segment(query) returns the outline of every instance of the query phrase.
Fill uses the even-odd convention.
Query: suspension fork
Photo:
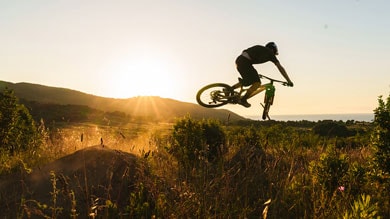
[[[272,82],[270,83],[263,86],[265,86],[265,90],[264,103],[267,103],[265,102],[270,101],[271,106],[273,104],[273,100],[275,95],[275,88]]]

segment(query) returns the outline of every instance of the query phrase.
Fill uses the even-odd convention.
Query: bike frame
[[[275,94],[275,87],[273,84],[274,82],[278,82],[284,85],[287,85],[287,82],[274,79],[268,77],[263,75],[259,74],[259,78],[265,78],[269,80],[271,82],[264,84],[263,84],[248,97],[248,99],[260,93],[265,90],[266,91],[265,95],[268,97],[273,97]],[[247,91],[249,88],[244,88],[242,84],[240,82],[240,90],[239,92],[240,96],[241,96],[243,92]]]
[[[250,88],[245,88],[242,84],[242,80],[243,79],[239,78],[239,82],[232,86],[222,83],[215,83],[207,85],[202,88],[197,92],[196,99],[198,103],[202,106],[209,108],[219,107],[228,104],[240,104],[244,93],[246,94]],[[268,114],[270,107],[273,103],[276,89],[274,85],[274,82],[282,83],[280,84],[287,86],[288,84],[287,82],[274,79],[258,74],[259,78],[266,78],[270,82],[259,86],[249,97],[250,98],[258,94],[263,91],[265,91],[264,100],[264,105],[260,103],[264,108],[262,118],[264,119],[269,118]]]

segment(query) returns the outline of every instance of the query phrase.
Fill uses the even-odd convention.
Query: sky
[[[127,0],[0,0],[0,80],[16,83],[26,82],[71,89],[103,97],[126,98],[138,96],[159,96],[196,104],[195,96],[198,90],[205,85],[218,82],[234,85],[240,75],[235,68],[235,59],[245,49],[254,45],[264,45],[270,41],[276,42],[279,49],[278,58],[294,83],[294,87],[277,86],[276,97],[270,115],[309,114],[371,113],[378,105],[378,96],[387,97],[390,93],[390,9],[389,0],[326,0],[321,1],[301,0],[290,1],[284,0],[147,0],[140,1]],[[244,116],[261,115],[261,94],[249,100],[251,108],[233,105],[223,107]],[[254,66],[260,73],[279,79],[284,79],[271,62]]]

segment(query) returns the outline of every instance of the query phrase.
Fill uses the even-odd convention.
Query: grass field
[[[86,124],[70,125],[56,124],[48,125],[44,144],[37,151],[18,154],[11,157],[2,154],[0,194],[3,212],[16,217],[76,218],[223,218],[355,218],[356,214],[363,212],[369,216],[363,218],[385,217],[389,215],[388,176],[378,174],[373,162],[374,149],[371,144],[372,123],[351,123],[347,126],[352,135],[344,137],[328,137],[315,134],[307,124],[267,123],[257,123],[226,126],[211,120],[196,120],[186,117],[174,123],[130,123],[121,127]]]

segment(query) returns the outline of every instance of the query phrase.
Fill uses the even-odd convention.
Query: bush
[[[376,150],[375,158],[376,162],[382,171],[387,174],[390,174],[390,94],[386,103],[380,96],[378,100],[379,106],[374,110],[375,114],[374,122],[375,126],[374,132],[372,134],[372,143]]]
[[[198,169],[203,161],[209,162],[213,162],[222,156],[224,150],[223,149],[225,142],[225,134],[221,126],[217,121],[207,120],[197,121],[187,117],[177,121],[173,128],[172,136],[173,140],[170,152],[175,156],[179,163],[179,168],[182,168],[187,176],[194,170]]]
[[[319,121],[313,128],[314,133],[320,135],[320,136],[335,137],[347,137],[352,135],[351,131],[349,130],[348,129],[344,123],[340,122],[333,121],[329,120]]]
[[[37,149],[36,148],[40,145],[41,141],[33,119],[29,112],[25,106],[18,103],[18,100],[15,95],[13,91],[6,88],[3,92],[0,93],[0,140],[1,138],[0,147],[1,149],[10,153],[11,154],[18,152]]]
[[[371,201],[371,197],[368,195],[364,195],[364,194],[356,201],[353,202],[355,203],[351,206],[351,210],[350,212],[346,211],[342,218],[345,219],[357,219],[355,218],[364,219],[372,219],[376,218],[379,219],[380,217],[379,215],[378,217],[379,208],[377,203],[372,203]]]
[[[345,154],[338,154],[335,148],[331,146],[328,149],[326,153],[321,154],[319,161],[311,161],[311,171],[315,180],[328,192],[331,193],[335,191],[338,187],[344,185],[343,179],[347,174],[349,166],[348,159]]]

